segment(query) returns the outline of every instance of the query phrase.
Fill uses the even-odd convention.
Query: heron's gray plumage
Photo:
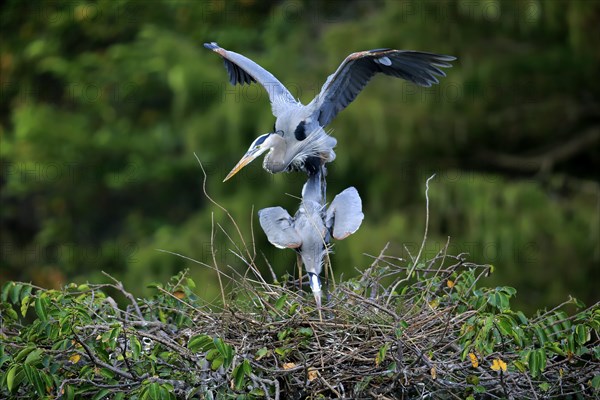
[[[340,111],[347,107],[357,96],[375,74],[379,73],[404,79],[421,86],[428,87],[439,82],[436,76],[447,76],[439,67],[446,68],[451,67],[450,61],[455,61],[455,57],[424,52],[387,49],[378,49],[353,53],[347,57],[333,74],[328,77],[320,92],[307,107],[314,108],[321,126],[327,126]]]
[[[243,55],[220,48],[216,42],[206,43],[203,46],[217,53],[223,58],[230,82],[234,86],[238,84],[242,85],[256,82],[263,86],[267,92],[272,106],[273,113],[276,117],[287,109],[287,105],[298,103],[287,89],[276,77],[256,63]]]
[[[328,208],[325,219],[326,226],[330,229],[333,237],[338,240],[341,240],[357,231],[361,224],[364,217],[362,210],[362,203],[357,191],[353,186],[346,189],[335,197]]]
[[[323,165],[334,160],[336,140],[326,133],[324,129],[335,117],[338,113],[350,104],[374,75],[378,73],[401,78],[425,87],[438,83],[438,78],[446,75],[440,68],[449,68],[455,57],[424,52],[388,49],[377,49],[352,53],[342,62],[335,72],[328,77],[320,92],[308,105],[304,105],[294,98],[288,90],[269,72],[245,56],[223,49],[213,42],[204,45],[223,57],[230,81],[234,85],[238,84],[242,85],[257,82],[266,89],[270,99],[273,113],[276,118],[275,133],[283,139],[283,145],[273,138],[259,145],[265,148],[271,146],[263,165],[268,171],[274,173],[293,170],[305,170],[309,175],[316,173],[314,162]],[[264,151],[256,151],[253,144],[242,159],[224,180],[227,180]]]
[[[341,240],[353,233],[358,229],[363,219],[362,206],[361,200],[355,188],[348,188],[335,197],[328,209],[322,204],[323,198],[320,172],[309,177],[302,190],[302,201],[300,207],[293,218],[282,207],[271,207],[259,211],[259,221],[270,243],[279,248],[294,248],[298,253],[310,278],[309,281],[313,292],[320,293],[320,285],[319,276],[322,270],[324,257],[329,250],[329,245],[331,237]]]
[[[272,207],[263,209],[258,212],[259,217],[259,221],[270,243],[279,248],[297,248],[301,246],[302,240],[293,225],[293,219],[286,210],[281,207]]]

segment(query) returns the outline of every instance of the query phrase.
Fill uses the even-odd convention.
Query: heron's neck
[[[273,173],[283,172],[288,165],[291,160],[286,160],[286,144],[284,138],[279,135],[275,134],[271,136],[271,143],[272,141],[271,149],[264,159],[263,166],[265,169]]]

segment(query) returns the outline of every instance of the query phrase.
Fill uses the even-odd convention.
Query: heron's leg
[[[301,293],[302,289],[303,278],[302,269],[302,259],[300,253],[296,253],[297,255],[297,262],[298,274],[299,290]]]
[[[325,256],[324,265],[325,275],[323,292],[324,291],[326,301],[329,301],[329,290],[328,292],[329,285],[329,281],[328,277],[330,268],[331,268],[329,255],[327,254]]]
[[[325,255],[324,264],[324,268],[325,286],[328,286],[328,277],[330,265],[329,262],[329,256],[327,255]]]

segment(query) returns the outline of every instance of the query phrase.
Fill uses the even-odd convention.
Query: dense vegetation
[[[269,285],[251,262],[247,265],[250,271],[245,277],[233,270],[221,272],[223,279],[234,278],[236,298],[223,299],[226,307],[211,306],[197,297],[195,282],[183,271],[165,284],[152,284],[155,295],[144,299],[136,298],[112,277],[104,284],[71,284],[60,290],[44,290],[28,284],[9,282],[3,286],[1,295],[0,396],[13,399],[176,399],[235,398],[239,399],[364,398],[548,398],[583,399],[600,395],[600,304],[584,310],[575,298],[529,318],[509,305],[516,292],[512,287],[480,288],[477,281],[492,268],[476,265],[461,257],[448,255],[446,247],[432,260],[403,263],[383,251],[359,278],[339,283],[333,290],[320,320],[311,296],[298,292],[293,281]],[[564,309],[571,304],[579,310],[570,316]],[[380,283],[385,277],[395,280],[388,288]]]
[[[274,122],[266,97],[259,87],[231,88],[219,58],[202,47],[203,41],[218,41],[222,46],[250,56],[275,73],[302,101],[309,101],[347,53],[362,49],[385,47],[421,49],[458,56],[458,62],[439,86],[424,90],[398,80],[377,78],[331,126],[338,141],[338,158],[331,166],[329,184],[333,194],[352,184],[357,187],[365,205],[365,223],[351,240],[338,245],[334,260],[335,274],[351,275],[388,241],[392,252],[403,258],[420,243],[422,196],[419,186],[433,172],[438,172],[436,188],[432,193],[432,226],[425,254],[432,257],[452,236],[452,254],[469,253],[473,260],[497,266],[487,285],[510,284],[520,291],[515,301],[529,314],[539,307],[560,302],[571,293],[591,304],[598,299],[599,223],[598,203],[600,71],[600,5],[592,1],[362,1],[336,2],[286,1],[220,1],[202,2],[138,1],[58,2],[4,1],[1,11],[0,188],[1,281],[31,281],[40,287],[57,288],[67,282],[99,281],[102,269],[126,284],[135,295],[150,295],[144,284],[151,280],[163,281],[189,265],[185,260],[155,251],[160,247],[204,261],[212,260],[211,242],[220,263],[243,269],[244,264],[230,252],[220,231],[211,239],[212,224],[228,224],[220,210],[212,211],[201,191],[201,174],[192,152],[197,152],[209,174],[209,192],[233,213],[248,238],[256,209],[279,204],[292,210],[298,196],[302,182],[298,175],[268,176],[258,162],[230,183],[220,183],[254,137],[269,130]],[[275,252],[260,232],[253,232],[256,245],[279,275],[291,268],[294,253]],[[194,267],[190,272],[208,299],[218,295],[216,275]]]

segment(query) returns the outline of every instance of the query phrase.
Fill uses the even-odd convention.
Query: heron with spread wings
[[[324,258],[330,248],[331,238],[341,240],[354,233],[360,226],[364,217],[362,210],[362,203],[357,191],[354,187],[348,188],[338,194],[327,208],[323,204],[320,171],[309,176],[302,190],[302,203],[293,218],[283,207],[270,207],[259,211],[259,221],[270,243],[279,248],[291,248],[296,250],[300,261],[304,266],[309,278],[309,284],[319,309],[321,305],[321,285],[319,276],[323,267]],[[302,282],[302,274],[298,274]]]
[[[294,98],[287,88],[269,72],[245,56],[222,48],[214,42],[203,45],[222,57],[232,85],[258,83],[265,88],[269,96],[273,113],[276,118],[274,131],[262,135],[255,139],[243,157],[226,177],[225,182],[257,157],[268,151],[262,166],[268,171],[274,173],[297,170],[303,171],[310,175],[317,173],[324,164],[334,160],[336,140],[325,132],[324,128],[334,119],[336,115],[351,103],[373,76],[379,73],[404,79],[421,86],[427,87],[439,83],[438,78],[446,75],[440,68],[450,68],[455,57],[417,51],[387,49],[376,49],[352,53],[345,59],[333,74],[328,77],[320,92],[308,105],[304,105]]]

